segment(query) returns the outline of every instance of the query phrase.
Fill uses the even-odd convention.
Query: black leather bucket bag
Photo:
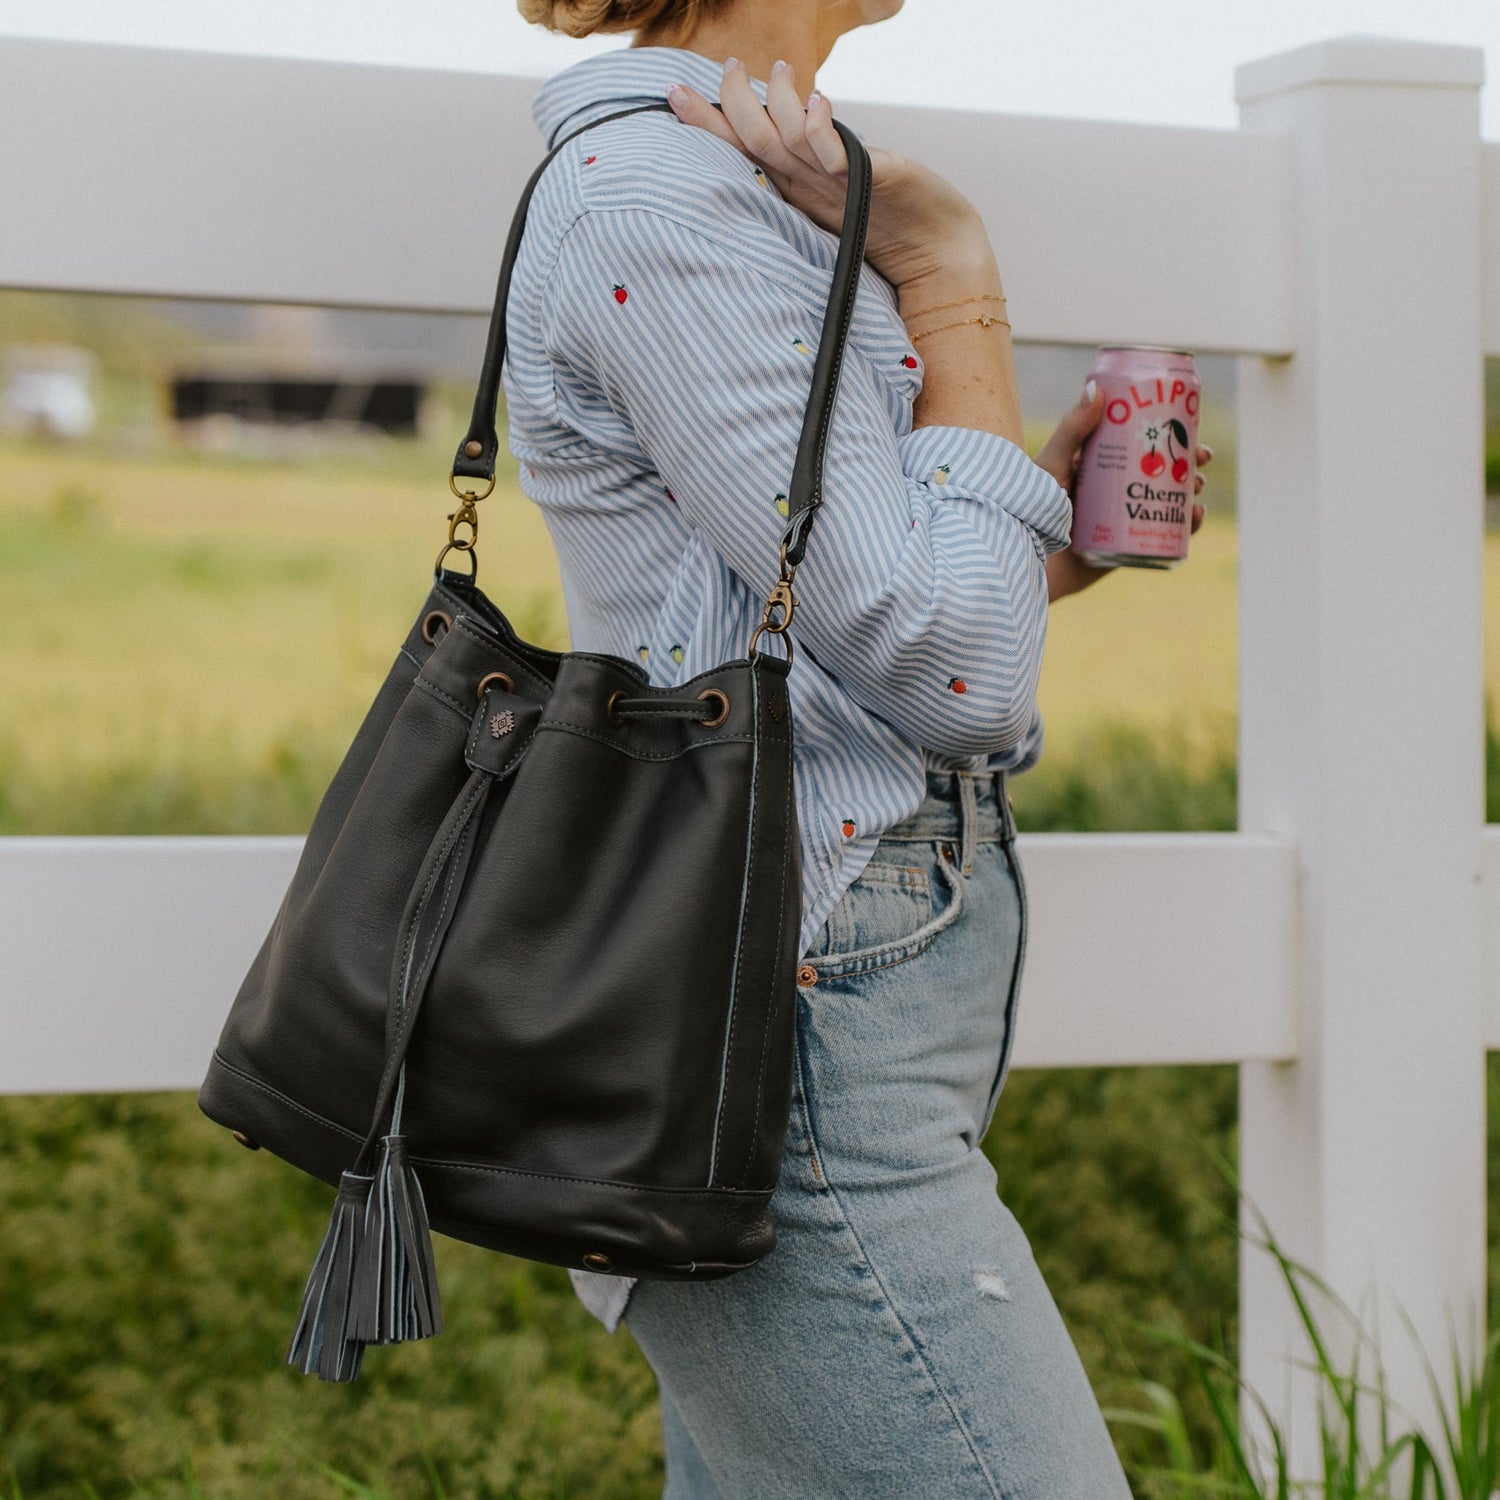
[[[793,475],[778,577],[745,655],[671,689],[652,687],[636,662],[602,654],[550,652],[525,643],[475,584],[476,480],[493,486],[507,295],[531,194],[561,142],[530,177],[506,243],[474,416],[449,480],[458,499],[431,591],[319,809],[279,913],[231,1008],[198,1100],[208,1117],[338,1189],[331,1223],[310,1277],[288,1361],[328,1380],[354,1379],[365,1346],[428,1336],[442,1329],[429,1229],[526,1258],[636,1277],[710,1279],[752,1266],[774,1247],[769,1201],[778,1176],[790,1101],[800,894],[789,698],[791,585],[821,498],[822,461],[863,254],[870,195],[869,157],[841,123],[851,171],[842,238]],[[756,650],[763,631],[786,641],[786,655]]]

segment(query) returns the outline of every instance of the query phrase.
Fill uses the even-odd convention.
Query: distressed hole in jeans
[[[974,1272],[975,1283],[983,1295],[1000,1301],[1010,1301],[1010,1293],[1005,1279],[998,1271],[987,1269],[979,1269]]]

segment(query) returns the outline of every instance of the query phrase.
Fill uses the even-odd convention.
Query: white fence
[[[1239,131],[1138,127],[851,104],[840,111],[867,135],[944,166],[994,227],[1020,338],[1083,343],[1142,341],[1240,353],[1241,832],[1228,835],[1026,837],[1023,847],[1035,912],[1018,1064],[1239,1062],[1243,1183],[1286,1244],[1354,1302],[1372,1287],[1403,1305],[1429,1349],[1443,1356],[1453,1327],[1470,1349],[1482,1324],[1484,1288],[1484,1048],[1500,1048],[1500,829],[1483,829],[1481,590],[1481,355],[1500,355],[1500,148],[1478,139],[1482,55],[1475,50],[1349,38],[1242,68]],[[0,285],[408,309],[485,310],[513,200],[542,151],[528,116],[533,80],[0,38]],[[226,1006],[288,878],[297,842],[272,839],[0,839],[0,1091],[196,1088]],[[1241,1258],[1242,1357],[1248,1375],[1269,1398],[1283,1391],[1296,1340],[1286,1299],[1254,1252]],[[1419,1414],[1429,1409],[1420,1367],[1401,1337],[1386,1337],[1394,1392]],[[1176,196],[1137,191],[1146,164]]]

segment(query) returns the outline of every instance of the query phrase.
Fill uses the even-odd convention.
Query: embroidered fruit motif
[[[592,165],[597,159],[597,155],[590,155],[584,159],[583,165]]]
[[[1157,450],[1157,444],[1160,438],[1160,430],[1153,425],[1146,428],[1143,435],[1151,445],[1150,450],[1141,457],[1139,464],[1141,470],[1149,479],[1158,477],[1167,469],[1167,460]]]
[[[918,361],[913,354],[908,354],[901,362],[903,367],[909,370],[916,369]]]
[[[957,677],[949,678],[948,687],[954,694],[962,695],[967,692],[967,685],[964,679]]]
[[[778,513],[784,518],[789,517],[789,502],[788,497],[785,493],[778,492],[774,497],[773,502]]]
[[[636,648],[639,659],[643,664],[647,662],[649,658],[649,647],[645,645],[640,645]]]
[[[792,347],[798,352],[810,356],[813,352],[800,337],[792,341]]]
[[[628,295],[627,289],[622,285],[618,284],[614,284],[612,288],[615,300],[622,305],[626,302]]]
[[[761,169],[757,167],[754,170],[753,174],[756,179],[763,187],[770,188],[771,184]]]
[[[684,659],[685,654],[684,649],[681,645],[673,645],[670,649],[669,654],[675,664],[680,665]]]
[[[933,477],[933,482],[940,485],[948,483],[951,473],[951,466],[945,463],[938,466],[934,472]]]
[[[676,499],[670,489],[666,489],[665,491],[667,499],[672,503],[677,504]]]
[[[1185,426],[1179,419],[1173,418],[1166,423],[1168,431],[1168,453],[1171,460],[1171,474],[1174,482],[1181,484],[1185,482],[1190,471],[1190,465],[1185,452],[1177,453],[1177,447],[1186,450],[1188,443],[1188,434]]]
[[[845,820],[841,826],[841,830],[845,838],[852,838],[855,834],[856,830],[855,825],[852,820]]]

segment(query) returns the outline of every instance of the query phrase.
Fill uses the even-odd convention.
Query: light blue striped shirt
[[[788,488],[838,241],[784,201],[739,151],[667,114],[641,114],[583,133],[551,165],[535,192],[511,290],[505,380],[511,445],[524,491],[542,507],[559,557],[573,646],[642,660],[655,684],[670,686],[743,653],[776,572]],[[1045,554],[1067,544],[1070,507],[1060,487],[1009,441],[978,429],[911,425],[924,369],[899,317],[893,288],[865,266],[828,444],[825,495],[797,581],[796,662],[790,678],[802,847],[804,949],[868,858],[882,830],[915,810],[924,795],[926,766],[1021,769],[1036,760],[1042,734],[1034,697],[1046,625]],[[591,57],[547,81],[532,108],[548,144],[592,117],[656,98],[676,79],[717,98],[718,64],[686,50],[641,47]]]
[[[504,383],[510,438],[524,492],[542,508],[558,555],[573,647],[634,658],[664,687],[742,655],[775,576],[791,475],[839,240],[793,208],[736,148],[665,113],[646,113],[584,131],[561,152],[538,183],[512,280]],[[887,829],[921,804],[927,768],[1024,769],[1037,759],[1043,734],[1034,699],[1046,627],[1045,556],[1067,544],[1071,505],[1061,488],[1007,439],[971,428],[911,425],[924,368],[905,331],[891,284],[864,266],[826,455],[824,497],[796,582],[795,662],[788,681],[795,728],[795,792],[801,839],[804,951]],[[543,84],[532,111],[548,146],[593,118],[661,97],[674,80],[717,100],[720,65],[686,49],[628,48],[583,60]],[[613,1327],[631,1283],[579,1274],[584,1300]]]

